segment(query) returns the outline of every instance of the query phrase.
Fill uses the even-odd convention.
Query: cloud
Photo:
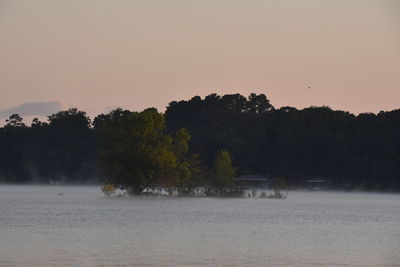
[[[48,102],[27,102],[17,106],[5,109],[0,110],[0,117],[2,118],[6,118],[13,114],[18,114],[21,116],[47,116],[55,113],[61,110],[62,109],[62,105],[60,102],[56,101],[52,101]]]

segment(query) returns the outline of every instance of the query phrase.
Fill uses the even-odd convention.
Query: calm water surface
[[[156,198],[144,197],[110,198],[103,195],[98,187],[48,186],[0,186],[0,266],[400,266],[400,195],[392,194],[305,192],[289,192],[287,200],[255,199],[175,198]]]

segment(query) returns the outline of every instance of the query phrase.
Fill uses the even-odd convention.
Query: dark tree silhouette
[[[306,180],[312,178],[323,178],[330,180],[333,188],[391,191],[400,191],[400,110],[375,113],[363,113],[356,116],[348,112],[333,110],[326,106],[301,109],[286,107],[275,109],[265,95],[252,94],[247,98],[239,94],[216,95],[212,94],[203,98],[196,96],[187,101],[171,102],[163,115],[152,107],[141,113],[118,109],[108,114],[99,114],[92,123],[85,112],[74,109],[58,112],[48,117],[48,123],[34,119],[30,127],[25,125],[22,117],[17,114],[11,115],[0,130],[0,182],[47,182],[61,178],[71,183],[103,181],[111,175],[106,169],[114,163],[126,161],[132,170],[124,170],[113,178],[119,180],[123,173],[129,173],[121,180],[132,179],[134,173],[141,168],[143,179],[151,177],[152,181],[162,172],[153,172],[155,166],[164,164],[162,158],[171,152],[169,174],[163,169],[164,181],[157,181],[158,185],[175,186],[186,192],[199,185],[212,184],[214,177],[212,173],[215,156],[220,150],[227,150],[234,160],[237,174],[257,174],[274,178],[279,177],[285,180],[289,187],[306,186]],[[159,163],[151,166],[144,162],[153,162],[151,153],[161,155]],[[142,150],[140,144],[152,143],[155,150]],[[96,157],[96,150],[99,155],[108,151],[110,157]],[[152,132],[155,139],[145,136]],[[135,152],[142,155],[136,157]]]

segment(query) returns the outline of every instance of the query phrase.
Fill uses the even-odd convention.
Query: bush
[[[104,184],[101,189],[103,193],[104,193],[109,196],[113,195],[114,193],[115,195],[115,192],[117,188],[117,187],[112,184]]]

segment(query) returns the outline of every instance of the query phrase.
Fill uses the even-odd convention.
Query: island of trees
[[[187,101],[171,101],[164,114],[151,107],[139,113],[118,108],[106,114],[100,114],[91,121],[84,111],[73,109],[58,112],[48,117],[48,121],[44,123],[35,118],[29,127],[18,114],[11,115],[0,130],[0,183],[48,183],[54,181],[69,183],[104,183],[106,188],[124,188],[132,194],[143,194],[150,188],[162,188],[190,196],[199,187],[205,188],[207,195],[234,195],[242,193],[234,177],[243,174],[259,175],[284,180],[289,187],[305,187],[307,180],[318,178],[330,180],[332,189],[361,190],[400,191],[400,110],[375,113],[363,113],[356,116],[348,112],[333,110],[326,106],[301,109],[290,107],[275,108],[264,94],[252,94],[247,97],[237,94],[220,95],[212,94],[203,98],[196,96]]]

